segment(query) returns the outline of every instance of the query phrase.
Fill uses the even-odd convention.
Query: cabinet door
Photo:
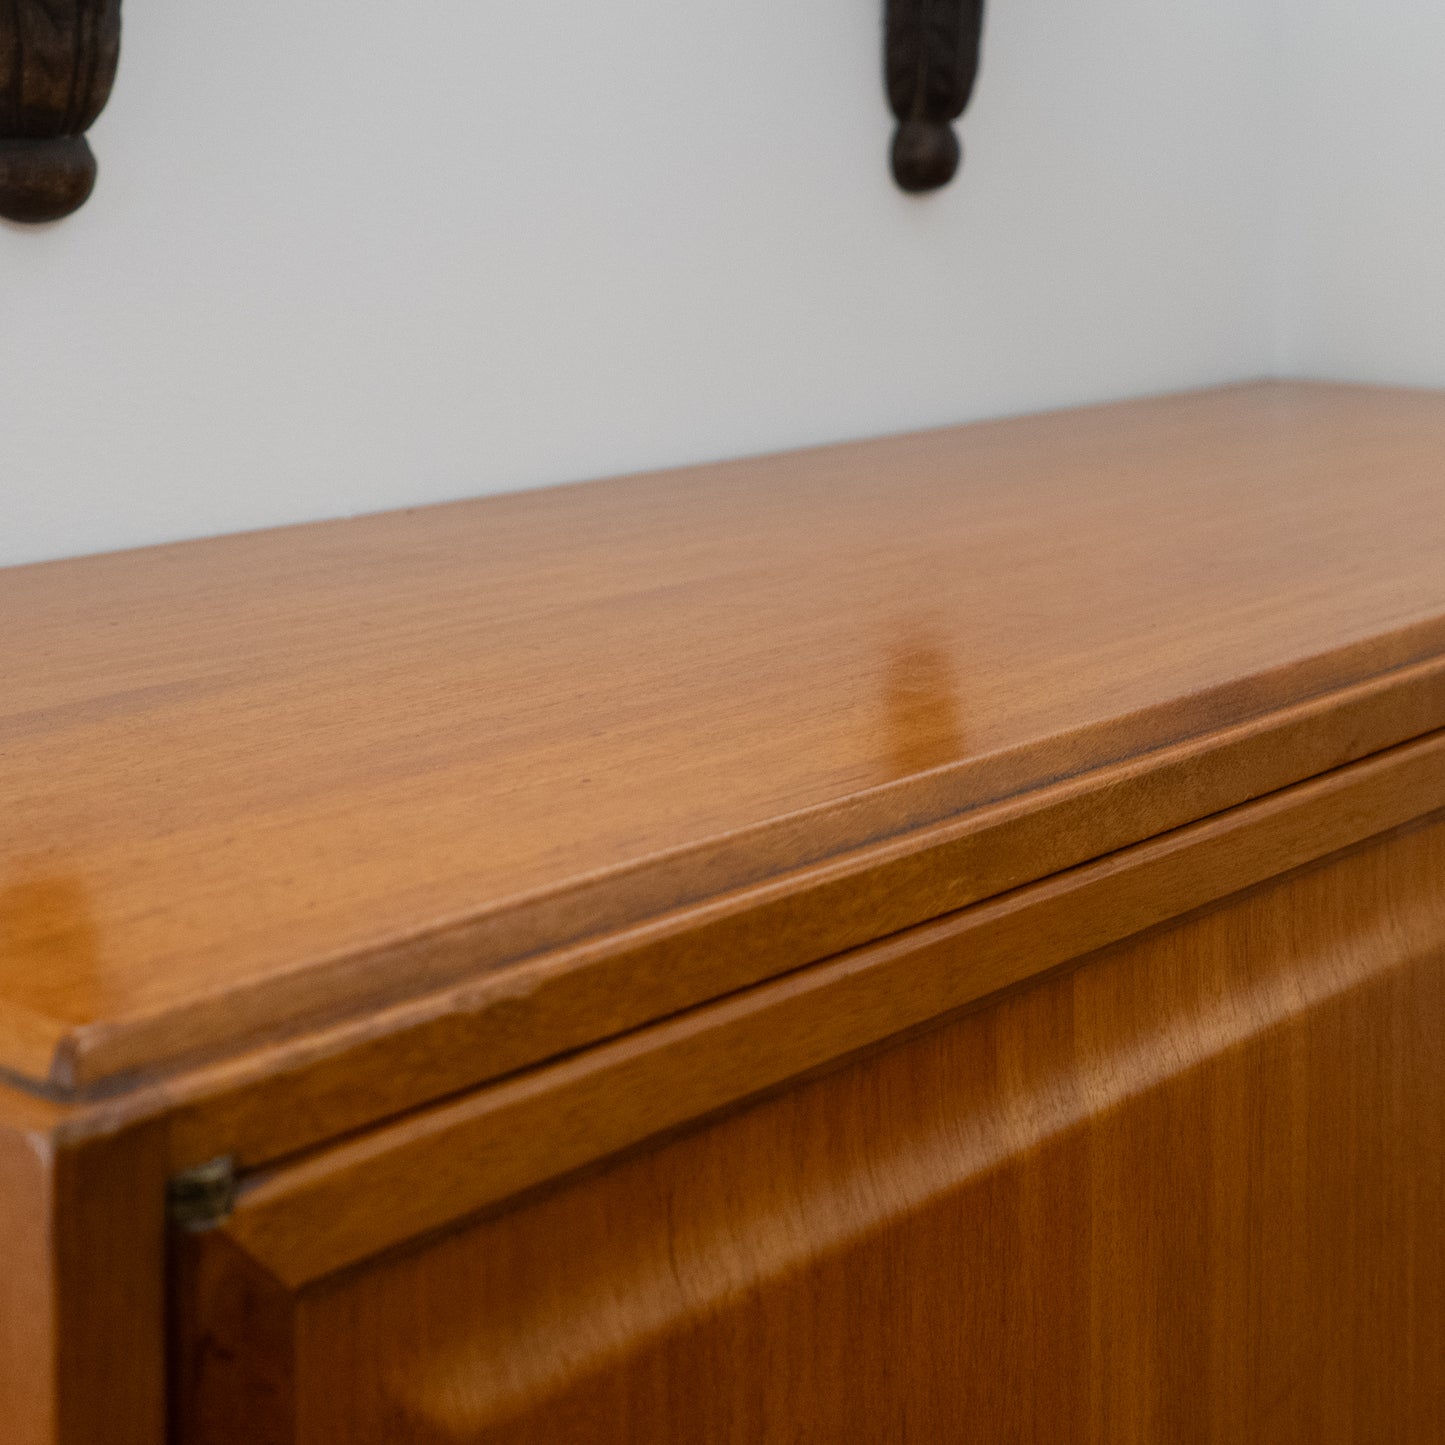
[[[177,1433],[182,1445],[507,1445],[949,1441],[1334,1445],[1445,1440],[1445,845],[1440,822],[1382,839],[1128,940],[705,1121],[333,1272],[299,1263],[337,1257],[323,1215],[304,1223],[315,1238],[282,1238],[262,1225],[284,1180],[257,1185],[224,1228],[177,1244]],[[378,1190],[358,1164],[359,1209],[408,1217],[408,1189]],[[364,1162],[391,1147],[385,1131],[353,1157]]]

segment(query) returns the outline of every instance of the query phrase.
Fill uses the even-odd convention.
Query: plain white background
[[[880,0],[613,0],[524,6],[476,0],[125,0],[126,41],[115,99],[91,135],[103,169],[95,200],[72,220],[36,231],[0,226],[0,564],[425,502],[1286,371],[1445,381],[1442,272],[1445,16],[1421,0],[1092,0],[1011,0],[991,6],[981,87],[963,128],[969,159],[958,183],[926,200],[900,195],[885,167],[890,125],[880,86]]]
[[[1281,253],[1283,258],[1281,355],[1288,368],[1341,379],[1445,386],[1445,8],[1435,0],[1285,0],[1289,43]]]

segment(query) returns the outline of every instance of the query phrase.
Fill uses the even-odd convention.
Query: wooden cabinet
[[[1438,1442],[1445,1429],[1445,395],[1264,384],[389,516],[0,572],[0,1259],[0,1408],[17,1445],[484,1445],[578,1442]]]

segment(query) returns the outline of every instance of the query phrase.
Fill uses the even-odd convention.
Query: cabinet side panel
[[[56,1430],[54,1391],[56,1377],[54,1301],[50,1258],[51,1176],[48,1146],[43,1136],[0,1121],[0,1415],[4,1439],[14,1445],[53,1445]]]
[[[60,1439],[64,1445],[162,1445],[166,1438],[165,1200],[166,1156],[163,1125],[144,1125],[57,1155],[57,1286],[60,1304]]]
[[[1445,829],[1437,824],[1375,844],[1084,961],[1079,966],[496,1215],[309,1289],[297,1304],[295,1440],[301,1445],[552,1445],[556,1442],[725,1445],[966,1439],[1063,1445],[1340,1445],[1369,1439],[1419,1445],[1445,1438],[1445,926]]]

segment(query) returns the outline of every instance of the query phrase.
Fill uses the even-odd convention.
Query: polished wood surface
[[[0,1089],[0,1417],[11,1445],[52,1445],[55,1435],[55,1321],[49,1241],[52,1191],[46,1144],[49,1110]]]
[[[8,1445],[162,1445],[165,1423],[165,1137],[159,1123],[93,1134],[77,1142],[67,1137],[70,1111],[0,1085],[0,1438]]]
[[[224,1234],[279,1283],[294,1290],[525,1191],[1013,986],[1034,976],[1445,806],[1445,732],[1122,852],[591,1050],[554,1067],[532,1071],[250,1179]]]
[[[418,1097],[395,1092],[396,1109],[586,1044],[992,895],[1445,725],[1444,396],[1347,388],[1268,385],[983,426],[589,487],[0,572],[0,1068],[74,1095],[188,1065],[417,1003],[408,1025],[469,1014],[465,1048],[412,1050],[443,1061]],[[1175,775],[1152,765],[1173,748]]]
[[[54,1152],[55,1189],[51,1230],[56,1308],[58,1445],[161,1445],[166,1430],[166,1156],[163,1124],[155,1123]]]
[[[23,1445],[473,1445],[494,1441],[959,1439],[1131,1441],[1434,1442],[1441,1438],[1445,941],[1445,394],[1270,384],[431,510],[0,573],[0,1434]],[[165,1222],[168,1176],[222,1155],[240,1172],[236,1211],[199,1235]]]
[[[106,1114],[136,1119],[166,1113],[174,1167],[179,1169],[227,1153],[253,1169],[586,1043],[597,1034],[624,1035],[652,1018],[687,1009],[705,981],[734,986],[776,974],[785,962],[831,941],[831,955],[908,926],[890,882],[910,906],[997,896],[1014,874],[1044,872],[1121,848],[1144,821],[1151,836],[1222,806],[1241,791],[1268,792],[1268,778],[1370,751],[1383,739],[1420,732],[1445,710],[1445,677],[1432,665],[1398,670],[1380,681],[1273,715],[1267,730],[1249,725],[1209,738],[1206,746],[1181,745],[973,813],[956,823],[887,845],[888,858],[862,870],[845,862],[825,869],[802,910],[791,877],[770,889],[746,890],[688,913],[686,947],[680,950],[682,923],[634,930],[616,950],[574,950],[356,1014],[343,1014],[306,1033],[267,1038],[239,1054],[136,1086],[107,1100]],[[1418,794],[1387,792],[1415,813],[1440,791],[1433,778],[1421,777]]]
[[[289,1293],[226,1234],[188,1238],[179,1275],[191,1343],[177,1378],[179,1439],[204,1445],[500,1445],[934,1441],[1092,1442],[1096,1445],[1430,1445],[1445,1435],[1445,826],[1437,818],[1254,889],[1110,949],[696,1129],[455,1230]]]

